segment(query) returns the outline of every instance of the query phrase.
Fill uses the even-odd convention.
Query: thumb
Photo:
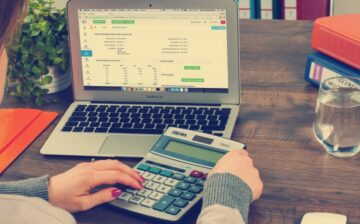
[[[106,188],[96,192],[97,193],[90,194],[82,197],[82,209],[80,210],[84,211],[92,208],[96,206],[113,200],[119,196],[122,192],[120,189],[111,187],[110,188]]]

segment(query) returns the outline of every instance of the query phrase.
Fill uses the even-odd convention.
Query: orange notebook
[[[32,109],[0,109],[0,174],[37,138],[37,137],[59,114],[55,112],[48,112]]]
[[[330,17],[326,17],[317,19],[314,23],[312,40],[312,44],[313,48],[325,54],[338,60],[355,68],[360,69],[360,14],[354,14],[350,15],[339,15]]]

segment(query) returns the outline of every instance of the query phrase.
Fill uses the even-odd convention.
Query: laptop
[[[169,127],[175,127],[209,133],[227,138],[231,136],[240,107],[239,36],[237,3],[231,0],[72,0],[67,3],[74,100],[65,113],[42,148],[40,153],[47,155],[89,156],[110,157],[143,157],[164,131]]]

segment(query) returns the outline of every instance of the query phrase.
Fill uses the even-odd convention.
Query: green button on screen
[[[112,24],[135,24],[135,20],[112,20]]]
[[[181,82],[204,82],[204,78],[183,78],[182,77]]]
[[[93,20],[93,23],[96,24],[105,24],[105,20]]]
[[[200,70],[200,66],[184,66],[184,69],[187,70]]]

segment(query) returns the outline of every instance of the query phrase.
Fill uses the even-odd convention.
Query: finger
[[[97,170],[97,171],[116,170],[120,171],[130,176],[131,176],[140,182],[144,182],[144,178],[131,168],[128,166],[116,160],[100,160],[93,163],[92,164],[93,169]]]
[[[238,152],[238,153],[244,156],[249,156],[249,154],[246,150],[242,149],[236,151]]]
[[[244,156],[248,156],[248,152],[247,151],[242,149],[237,149],[239,150],[233,150],[227,153],[228,156],[237,156],[241,155]]]
[[[131,176],[130,176],[125,173],[120,172],[122,171],[115,171],[111,170],[109,171],[96,171],[94,172],[91,180],[92,180],[92,184],[96,186],[107,184],[121,184],[132,187],[132,188],[139,189],[143,188],[143,186],[141,182]]]
[[[95,193],[89,195],[85,195],[80,198],[81,202],[81,210],[84,211],[92,208],[96,206],[113,200],[118,197],[121,193],[122,192],[120,189],[114,188],[105,188],[107,189],[103,189]]]

